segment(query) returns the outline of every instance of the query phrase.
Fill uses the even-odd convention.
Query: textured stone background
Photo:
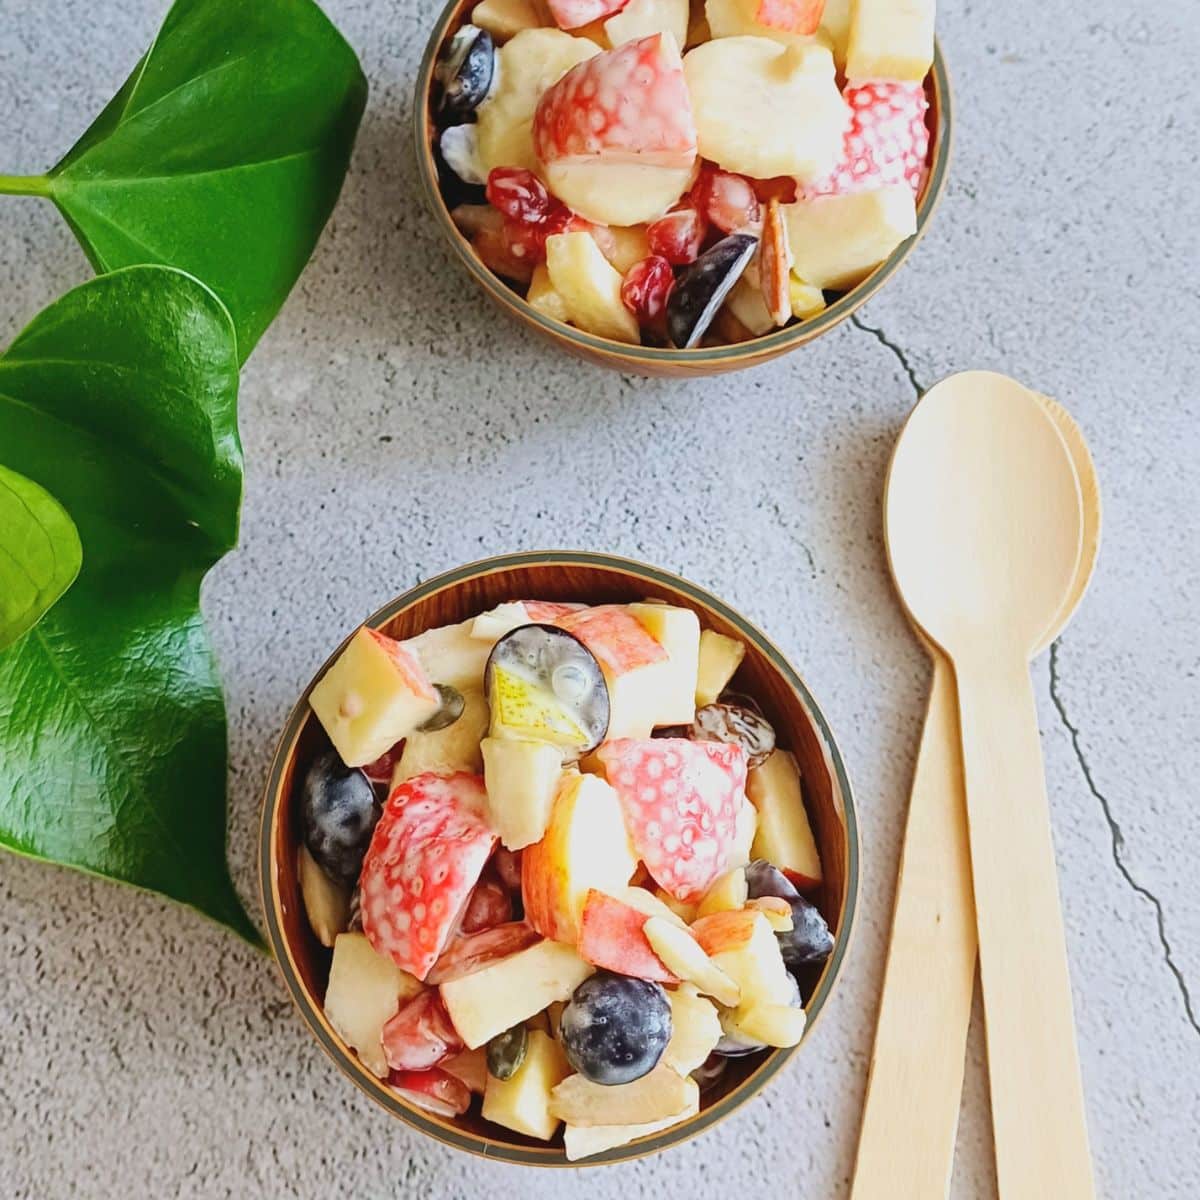
[[[205,600],[224,667],[231,722],[232,859],[243,894],[252,898],[254,821],[272,742],[292,700],[335,641],[379,603],[429,574],[490,552],[557,545],[611,550],[657,562],[711,587],[767,627],[801,667],[838,733],[858,790],[865,856],[861,925],[833,1010],[783,1080],[711,1134],[656,1160],[574,1176],[575,1197],[845,1196],[851,1170],[907,791],[927,683],[927,664],[894,603],[885,572],[878,519],[888,449],[918,390],[957,368],[999,367],[1065,402],[1084,426],[1098,463],[1106,501],[1103,559],[1088,601],[1036,676],[1094,1151],[1102,1195],[1126,1198],[1200,1196],[1200,819],[1198,543],[1200,174],[1194,64],[1200,51],[1200,13],[1192,0],[1154,5],[947,2],[939,26],[956,88],[958,138],[950,188],[926,240],[897,279],[851,323],[787,360],[741,376],[686,384],[622,378],[556,356],[497,316],[465,286],[421,209],[409,158],[409,88],[436,4],[329,0],[331,13],[362,55],[373,90],[345,196],[307,274],[244,374],[241,410],[249,479],[241,548],[213,571]],[[0,1196],[98,1197],[561,1196],[565,1178],[482,1163],[421,1140],[373,1109],[316,1050],[268,964],[187,912],[120,888],[8,857],[0,868]],[[68,146],[118,85],[160,21],[166,0],[0,0],[0,170],[38,172]],[[0,343],[88,270],[71,236],[48,204],[3,197],[0,206]],[[978,1020],[972,1041],[953,1195],[971,1200],[995,1194]]]

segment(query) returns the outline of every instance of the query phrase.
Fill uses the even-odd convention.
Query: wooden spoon
[[[922,1200],[949,1195],[976,963],[977,945],[955,684],[950,662],[917,631],[933,663],[930,697],[915,768],[896,892],[892,927],[852,1189],[852,1200]],[[1083,503],[1083,543],[1080,561],[1070,591],[1037,653],[1042,652],[1062,631],[1085,594],[1098,554],[1102,510],[1095,468],[1080,429],[1063,407],[1047,397],[1038,397],[1066,442],[1079,480]]]
[[[956,680],[1000,1193],[1007,1200],[1067,1200],[1094,1196],[1063,930],[1029,661],[1053,630],[1078,574],[1084,531],[1081,491],[1070,451],[1040,399],[1005,376],[972,371],[950,378],[929,391],[914,410],[896,447],[885,496],[885,524],[891,570],[910,615],[953,663]]]

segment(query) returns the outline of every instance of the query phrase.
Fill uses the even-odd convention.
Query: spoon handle
[[[1035,702],[1026,657],[982,636],[970,654],[956,658],[971,860],[973,875],[999,1190],[1005,1200],[1091,1200],[1095,1195],[1075,1034],[1071,990]]]
[[[977,949],[955,685],[952,670],[944,656],[935,650],[929,703],[915,769],[896,893],[891,935],[851,1195],[852,1200],[927,1200],[948,1195],[960,1105]]]

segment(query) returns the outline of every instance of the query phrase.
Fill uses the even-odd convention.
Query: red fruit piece
[[[644,324],[649,324],[663,313],[675,281],[671,265],[664,257],[651,256],[634,264],[625,275],[621,288],[621,298],[626,307]]]
[[[600,968],[614,971],[632,977],[673,984],[679,979],[668,969],[651,947],[643,931],[648,915],[596,889],[589,889],[581,917],[578,952],[584,960]]]
[[[828,176],[809,185],[803,192],[807,197],[853,193],[905,182],[918,194],[923,183],[929,147],[929,132],[925,122],[928,103],[922,84],[917,82],[874,81],[846,86],[844,97],[852,115],[845,138],[842,159]]]
[[[436,1067],[425,1071],[395,1071],[390,1074],[388,1082],[391,1088],[419,1108],[443,1117],[455,1117],[467,1111],[471,1100],[471,1092],[464,1082],[442,1069]]]
[[[816,33],[820,25],[826,0],[759,0],[755,18],[756,22],[769,28],[806,36]]]
[[[453,940],[427,974],[426,981],[433,986],[472,974],[493,962],[519,952],[540,940],[540,934],[523,922],[511,922]]]
[[[487,200],[506,217],[516,221],[531,223],[543,221],[550,214],[553,202],[544,185],[531,171],[522,168],[496,167],[489,173],[486,186]]]
[[[518,283],[527,284],[531,281],[534,267],[538,260],[534,256],[514,255],[505,228],[481,229],[472,240],[472,245],[482,262],[495,274]]]
[[[512,851],[501,846],[495,853],[493,861],[497,874],[505,886],[511,891],[520,892],[521,884],[521,850]],[[551,618],[545,617],[535,617],[531,616],[531,620],[545,621]]]
[[[396,1070],[424,1071],[463,1048],[463,1044],[442,1004],[437,990],[426,990],[405,1004],[383,1025],[382,1042],[385,1058],[390,1068]]]
[[[404,742],[400,741],[377,759],[361,768],[369,780],[376,783],[390,783],[394,768],[402,753]]]
[[[526,614],[531,622],[549,623],[564,615],[581,610],[588,606],[579,603],[551,602],[530,600],[522,602]],[[612,237],[606,227],[597,227],[602,229]]]
[[[698,900],[725,868],[736,834],[736,816],[744,800],[748,761],[741,746],[672,738],[647,740],[619,739],[604,744],[596,754],[619,798],[631,840],[653,879],[676,899],[686,902]]]
[[[392,792],[375,829],[364,862],[360,881],[363,929],[373,948],[419,979],[423,980],[443,949],[496,842],[496,835],[479,816],[486,795],[482,778],[465,772],[446,775],[428,772],[403,782]]]
[[[613,675],[620,675],[641,666],[666,660],[667,652],[639,621],[623,607],[615,605],[605,605],[591,608],[559,618],[555,624],[571,633],[584,643],[602,666]]]
[[[760,205],[752,182],[744,176],[721,170],[706,163],[692,192],[697,205],[710,222],[725,233],[739,232],[757,227],[761,220]]]
[[[548,0],[548,6],[556,24],[560,29],[567,30],[577,29],[593,21],[603,19],[620,12],[627,4],[629,0]]]
[[[507,244],[509,254],[515,259],[533,265],[546,259],[545,241],[552,234],[570,232],[598,232],[602,227],[594,226],[557,201],[552,201],[552,206],[545,219],[535,222],[525,222],[506,217],[503,224],[503,236]]]
[[[645,232],[652,255],[663,258],[672,265],[685,265],[694,261],[698,256],[708,229],[707,222],[698,209],[688,206],[671,211],[648,225]]]
[[[654,34],[596,55],[571,69],[541,96],[533,121],[534,146],[539,159],[546,164],[573,161],[633,162],[664,167],[685,168],[691,165],[696,155],[696,131],[678,49],[672,37]]]
[[[459,927],[461,934],[472,934],[512,921],[512,901],[508,891],[499,879],[483,878],[475,887],[464,911]]]

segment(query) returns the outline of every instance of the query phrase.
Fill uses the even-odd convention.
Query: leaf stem
[[[29,195],[48,197],[50,193],[50,180],[46,175],[30,176],[12,176],[0,174],[0,194]]]

